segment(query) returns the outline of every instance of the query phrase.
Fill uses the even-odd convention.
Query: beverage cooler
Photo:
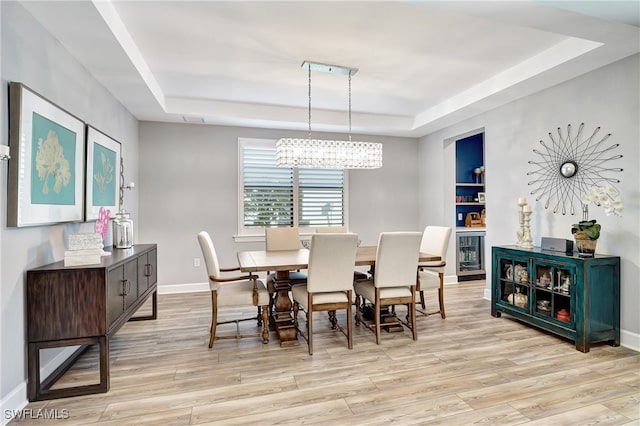
[[[485,254],[484,247],[485,231],[460,231],[456,233],[457,251],[456,257],[457,273],[459,280],[472,279],[481,279],[485,278]]]

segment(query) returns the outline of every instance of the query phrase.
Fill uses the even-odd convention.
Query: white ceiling
[[[139,120],[174,121],[192,120],[212,124],[307,130],[308,124],[308,74],[300,65],[304,60],[340,65],[360,69],[352,79],[352,121],[354,133],[409,136],[419,136],[610,63],[640,51],[640,1],[468,1],[194,1],[104,1],[22,2],[25,7]],[[312,75],[312,130],[342,132],[348,130],[348,77],[314,71]]]

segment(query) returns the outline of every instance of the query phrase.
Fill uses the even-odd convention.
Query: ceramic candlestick
[[[521,246],[524,248],[533,248],[533,241],[530,228],[530,221],[531,211],[529,206],[528,205],[523,208],[524,223],[523,230],[523,238]],[[529,209],[526,209],[527,206]]]
[[[519,213],[519,228],[517,232],[517,239],[516,246],[522,246],[524,234],[524,215],[523,210],[525,205],[527,205],[526,200],[523,196],[518,199]]]

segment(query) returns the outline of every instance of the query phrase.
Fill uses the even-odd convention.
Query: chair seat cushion
[[[219,306],[244,306],[253,304],[253,280],[246,280],[244,281],[240,281],[224,283],[218,283],[217,289],[218,297],[217,302]],[[260,280],[257,280],[258,298],[258,305],[264,306],[269,304],[269,294],[264,283]]]
[[[440,278],[438,273],[426,269],[418,272],[418,276],[420,289],[423,290],[433,288],[440,288]]]
[[[354,287],[356,294],[360,295],[371,302],[375,302],[375,289],[373,281],[369,280],[369,281],[354,282]],[[384,287],[380,289],[380,298],[383,299],[388,298],[411,297],[411,291],[409,287]]]
[[[307,275],[303,273],[295,271],[289,271],[289,281],[292,286],[306,283],[307,279]],[[275,292],[274,283],[276,279],[276,275],[277,274],[273,273],[268,275],[267,280],[267,288],[270,293]]]
[[[327,293],[319,292],[313,293],[313,301],[314,305],[320,304],[337,303],[342,303],[349,302],[346,292],[337,291],[339,292],[325,292]],[[308,311],[308,300],[307,285],[299,285],[292,287],[291,292],[293,299],[303,307],[305,311]]]

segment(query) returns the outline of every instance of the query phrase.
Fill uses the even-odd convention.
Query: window
[[[239,206],[239,234],[261,234],[264,227],[279,226],[298,226],[302,228],[312,228],[324,226],[341,226],[345,224],[346,199],[345,188],[346,173],[340,169],[300,169],[277,167],[275,161],[275,140],[239,139]]]

